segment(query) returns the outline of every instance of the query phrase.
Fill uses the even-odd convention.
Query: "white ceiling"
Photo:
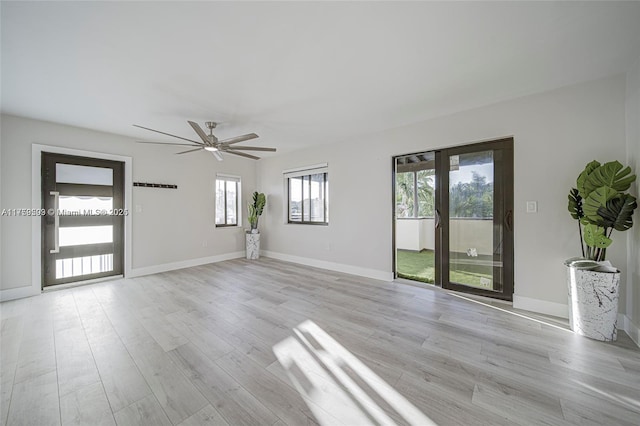
[[[43,2],[1,2],[1,104],[2,112],[152,140],[167,140],[131,126],[138,124],[191,138],[195,135],[185,120],[222,122],[216,133],[220,139],[254,131],[262,137],[251,145],[276,146],[280,151],[348,140],[362,134],[403,125],[439,115],[622,72],[640,55],[640,3],[594,2],[446,2],[330,2],[195,2]]]

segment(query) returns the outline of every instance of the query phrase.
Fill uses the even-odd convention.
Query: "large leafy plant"
[[[636,198],[626,192],[637,178],[630,167],[624,167],[620,162],[616,161],[601,164],[596,161],[591,161],[577,179],[577,188],[572,188],[568,196],[568,209],[573,219],[578,221],[583,258],[599,261],[605,260],[606,250],[612,243],[611,235],[613,230],[626,231],[633,226],[632,216],[637,206]]]
[[[262,215],[266,202],[266,197],[264,193],[258,193],[257,191],[253,193],[253,200],[248,205],[248,220],[250,224],[252,230],[257,229],[259,217]]]

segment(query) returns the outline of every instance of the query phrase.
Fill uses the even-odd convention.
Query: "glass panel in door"
[[[398,157],[395,160],[395,205],[395,270],[398,277],[428,283],[436,283],[436,247],[435,230],[436,226],[435,207],[435,152],[425,152]]]
[[[502,292],[502,279],[501,236],[500,227],[494,228],[494,215],[495,203],[500,201],[495,198],[494,154],[492,150],[449,156],[449,282],[496,292]]]

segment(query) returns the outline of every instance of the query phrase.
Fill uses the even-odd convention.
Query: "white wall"
[[[454,219],[450,219],[449,224],[450,252],[464,253],[471,249],[475,249],[478,254],[492,256],[495,250],[494,245],[493,224],[493,220]]]
[[[493,220],[451,218],[449,223],[450,231],[450,248],[451,252],[465,253],[469,249],[474,248],[481,255],[492,255],[494,251],[493,230]],[[396,221],[396,249],[419,251],[424,249],[435,250],[435,218],[423,218],[421,219],[400,219]]]
[[[398,219],[396,222],[396,249],[418,251],[425,249],[435,250],[435,219],[431,218],[423,218],[421,219]]]
[[[566,316],[566,287],[563,260],[580,254],[576,225],[567,212],[567,193],[586,163],[594,159],[601,161],[624,160],[626,156],[625,129],[625,78],[618,76],[508,101],[494,105],[458,113],[332,145],[308,149],[263,160],[259,167],[260,189],[268,194],[269,200],[263,226],[263,248],[271,253],[310,259],[337,265],[346,265],[381,276],[392,271],[392,155],[429,150],[513,135],[515,139],[515,306]],[[330,193],[330,226],[287,225],[282,170],[326,161],[329,165]],[[607,255],[626,274],[625,237],[614,234],[614,244]],[[525,214],[526,200],[538,201],[538,214]]]
[[[132,205],[142,206],[142,212],[132,212],[132,265],[134,272],[160,270],[168,265],[242,252],[244,248],[244,230],[240,228],[214,228],[214,191],[215,177],[218,172],[242,176],[243,205],[255,189],[255,165],[252,161],[228,156],[220,163],[209,153],[197,153],[175,156],[176,148],[137,144],[130,138],[57,124],[3,115],[1,134],[1,193],[0,208],[26,208],[31,207],[31,153],[32,143],[133,157],[133,181],[166,183],[178,185],[178,190],[142,188],[132,188]],[[31,286],[31,245],[40,243],[32,241],[30,217],[2,217],[1,262],[1,290]]]
[[[2,126],[3,118],[0,114],[0,212],[3,205],[2,198],[2,171],[1,173],[3,144],[2,131]],[[3,239],[2,228],[3,221],[0,215],[0,289],[4,288],[3,287],[3,275],[1,270],[2,268],[2,250],[3,242],[2,244]]]
[[[628,325],[627,330],[636,343],[640,345],[640,210],[636,210],[634,219],[635,225],[628,233],[629,241],[628,259],[629,271],[627,277],[626,300],[626,309]],[[628,162],[636,174],[640,176],[640,57],[627,74],[627,95],[626,100],[627,112],[626,121]],[[640,181],[636,180],[632,191],[637,198],[640,193]]]

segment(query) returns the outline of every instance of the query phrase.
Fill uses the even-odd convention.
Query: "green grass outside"
[[[434,251],[430,250],[423,250],[419,252],[403,250],[397,250],[397,271],[398,277],[428,283],[434,283],[435,277],[435,269],[434,262],[435,260]],[[467,265],[455,264],[456,269],[451,271],[450,281],[476,287],[487,288],[481,282],[481,278],[492,280],[492,266],[477,265],[469,264]],[[461,259],[467,255],[463,255],[459,255]],[[486,260],[480,256],[478,260]]]

